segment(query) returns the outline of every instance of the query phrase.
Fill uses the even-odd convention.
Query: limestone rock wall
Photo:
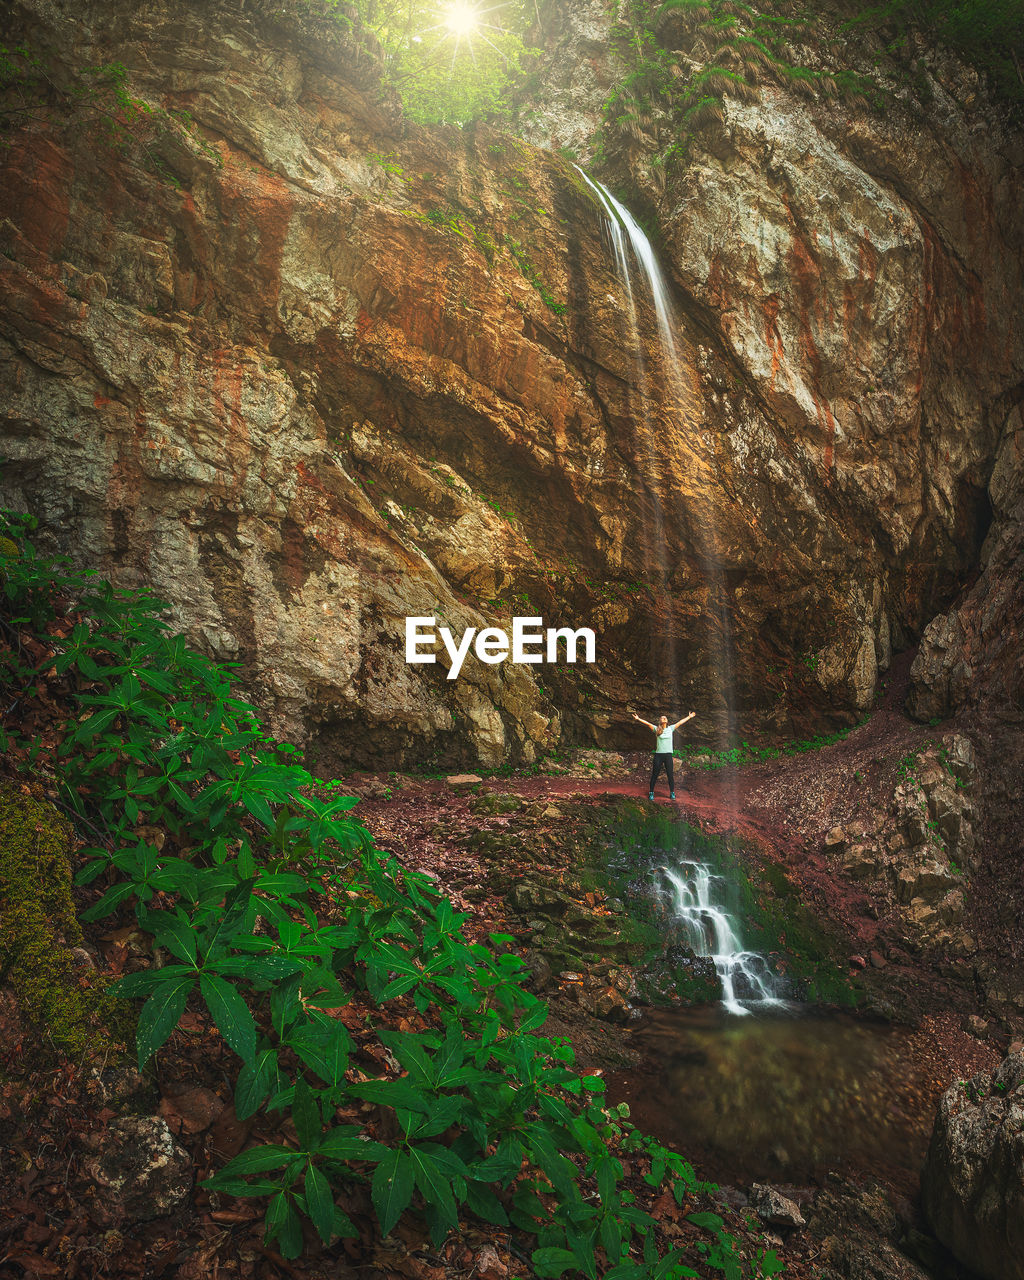
[[[327,764],[527,759],[560,738],[630,745],[627,708],[663,702],[698,711],[699,732],[802,732],[863,714],[891,654],[950,604],[974,561],[989,518],[985,497],[1010,388],[1022,384],[1022,335],[1011,321],[1021,293],[1015,145],[987,115],[971,122],[946,98],[932,123],[826,110],[765,92],[763,103],[730,106],[725,131],[661,194],[637,190],[666,232],[662,256],[679,292],[681,384],[668,396],[650,309],[641,298],[642,372],[593,199],[560,156],[490,129],[418,129],[379,90],[372,63],[334,27],[271,15],[273,5],[23,2],[11,6],[13,34],[45,52],[57,80],[72,68],[121,61],[145,102],[191,112],[197,136],[159,130],[121,153],[104,145],[86,110],[71,120],[57,107],[13,131],[0,160],[0,364],[7,393],[0,421],[0,500],[39,515],[44,539],[127,585],[151,586],[195,639],[241,671],[278,730],[310,745]],[[431,614],[453,629],[507,622],[514,613],[597,630],[597,668],[488,666],[470,657],[458,680],[404,662],[404,617]],[[589,62],[544,92],[576,104],[567,128],[581,141],[615,65],[601,62],[602,14],[580,5]],[[536,135],[554,149],[562,140],[542,101]]]
[[[960,1260],[987,1280],[1019,1280],[1024,1274],[1024,1184],[1021,1177],[1024,1148],[1024,1054],[1012,1051],[992,1076],[985,1073],[952,1086],[942,1097],[922,1178],[922,1204],[935,1234]]]

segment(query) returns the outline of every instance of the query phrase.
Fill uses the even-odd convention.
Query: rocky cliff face
[[[628,706],[695,705],[705,730],[798,732],[865,712],[890,655],[952,603],[988,530],[990,473],[1023,373],[1022,332],[1012,323],[1021,294],[1016,144],[981,107],[964,116],[941,84],[931,121],[820,107],[766,88],[759,103],[730,103],[725,124],[662,192],[635,176],[646,209],[656,206],[681,315],[681,381],[668,391],[650,307],[640,298],[641,369],[593,197],[559,156],[486,128],[425,130],[408,124],[379,92],[372,63],[331,26],[267,15],[261,6],[25,3],[12,6],[15,33],[44,54],[56,84],[73,68],[122,61],[141,100],[191,112],[197,132],[157,127],[121,153],[103,144],[86,108],[71,120],[60,104],[12,132],[3,160],[0,354],[5,374],[2,501],[39,515],[46,538],[126,585],[148,585],[170,602],[177,620],[219,657],[236,661],[279,731],[312,745],[321,758],[376,765],[431,758],[526,759],[561,736],[620,740]],[[453,629],[507,622],[513,613],[597,630],[596,668],[465,664],[458,680],[404,661],[404,618],[430,614]],[[586,65],[574,61],[564,133],[543,100],[531,127],[548,143],[584,142],[615,62],[601,56],[605,14],[584,4],[562,37],[589,43]]]
[[[963,1263],[988,1280],[1019,1280],[1024,1274],[1024,1181],[1020,1175],[1024,1159],[1024,1054],[1011,1051],[993,1075],[985,1073],[952,1086],[941,1099],[922,1180],[922,1203],[935,1234]]]

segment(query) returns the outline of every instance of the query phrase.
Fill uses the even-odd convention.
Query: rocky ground
[[[802,899],[827,926],[865,1008],[878,1023],[896,1024],[887,1096],[875,1101],[908,1117],[909,1146],[890,1161],[823,1175],[823,1186],[788,1187],[788,1193],[810,1210],[807,1230],[783,1232],[789,1266],[827,1262],[841,1275],[918,1276],[915,1264],[893,1248],[898,1243],[934,1274],[956,1274],[955,1265],[935,1243],[917,1205],[919,1174],[939,1100],[957,1082],[991,1070],[1024,1029],[1023,1010],[992,907],[997,870],[980,858],[972,827],[979,777],[971,740],[949,722],[919,726],[902,713],[909,654],[881,687],[872,719],[839,742],[758,765],[684,768],[677,778],[676,815],[704,831],[740,834],[753,858],[782,868]],[[596,806],[613,806],[627,796],[646,804],[648,756],[582,751],[536,776],[456,782],[408,777],[354,779],[365,795],[360,812],[379,840],[432,873],[462,904],[513,935],[552,1005],[550,1028],[570,1034],[591,1069],[608,1069],[613,1084],[650,1126],[659,1124],[657,1105],[643,1108],[644,1092],[663,1067],[636,1017],[638,985],[624,950],[569,969],[547,964],[534,916],[552,911],[582,946],[613,924],[621,904],[575,886],[571,865],[575,833],[591,824]],[[540,881],[552,890],[548,903],[530,887]],[[746,1205],[750,1185],[734,1193]]]
[[[1012,1035],[1021,1030],[1020,1011],[987,930],[984,865],[970,841],[972,774],[969,744],[953,725],[915,726],[899,712],[900,682],[895,677],[870,721],[839,742],[746,767],[681,766],[674,806],[660,798],[655,807],[705,833],[738,834],[758,884],[775,867],[821,923],[830,962],[860,998],[864,1025],[890,1028],[888,1084],[863,1086],[865,1106],[897,1110],[905,1119],[909,1154],[813,1171],[801,1181],[756,1189],[767,1178],[754,1168],[725,1168],[712,1149],[673,1133],[655,1104],[664,1064],[649,1033],[652,1003],[674,1003],[628,911],[586,863],[602,827],[626,813],[647,813],[647,755],[583,751],[550,763],[549,771],[503,777],[356,774],[345,781],[360,802],[357,813],[381,846],[435,879],[468,916],[466,931],[475,937],[506,933],[551,1007],[545,1033],[572,1037],[581,1067],[608,1075],[613,1098],[632,1101],[641,1124],[678,1144],[699,1170],[724,1184],[713,1203],[753,1248],[776,1247],[796,1280],[886,1277],[954,1276],[958,1273],[918,1208],[918,1175],[940,1097],[960,1080],[991,1077]],[[345,1268],[418,1278],[476,1274],[491,1280],[529,1271],[515,1241],[483,1228],[435,1253],[410,1231],[388,1241],[352,1241],[340,1257],[316,1254],[290,1265],[262,1245],[252,1202],[228,1201],[196,1189],[196,1182],[243,1147],[254,1127],[237,1122],[230,1104],[229,1054],[205,1018],[187,1012],[151,1080],[123,1066],[66,1062],[1,1086],[0,1117],[10,1155],[3,1170],[6,1219],[0,1227],[9,1274],[32,1276],[309,1276],[349,1274]],[[144,953],[145,941],[134,927],[108,924],[85,935],[83,967],[117,973]],[[655,1206],[669,1234],[691,1231],[671,1199]],[[3,1008],[9,1067],[24,1034]],[[643,1162],[634,1160],[631,1174],[642,1189]]]

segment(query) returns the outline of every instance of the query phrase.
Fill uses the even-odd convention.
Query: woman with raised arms
[[[661,769],[664,768],[670,791],[670,799],[675,799],[673,763],[673,732],[694,717],[696,713],[692,712],[670,726],[666,715],[662,715],[656,725],[642,719],[633,712],[633,719],[651,729],[656,735],[649,788],[649,799],[654,800],[654,788]]]

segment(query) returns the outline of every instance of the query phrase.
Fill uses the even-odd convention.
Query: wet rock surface
[[[943,1094],[922,1178],[922,1202],[935,1234],[959,1259],[988,1280],[1017,1280],[1024,1275],[1024,1052],[1009,1054],[993,1074],[984,1073],[954,1085]]]
[[[762,1221],[771,1226],[793,1228],[804,1226],[806,1221],[797,1204],[770,1185],[756,1183],[752,1185],[749,1200],[750,1206]]]
[[[896,1246],[904,1237],[904,1228],[890,1194],[878,1184],[859,1185],[836,1177],[830,1185],[816,1196],[807,1233],[816,1244],[821,1280],[930,1280],[929,1273]]]

